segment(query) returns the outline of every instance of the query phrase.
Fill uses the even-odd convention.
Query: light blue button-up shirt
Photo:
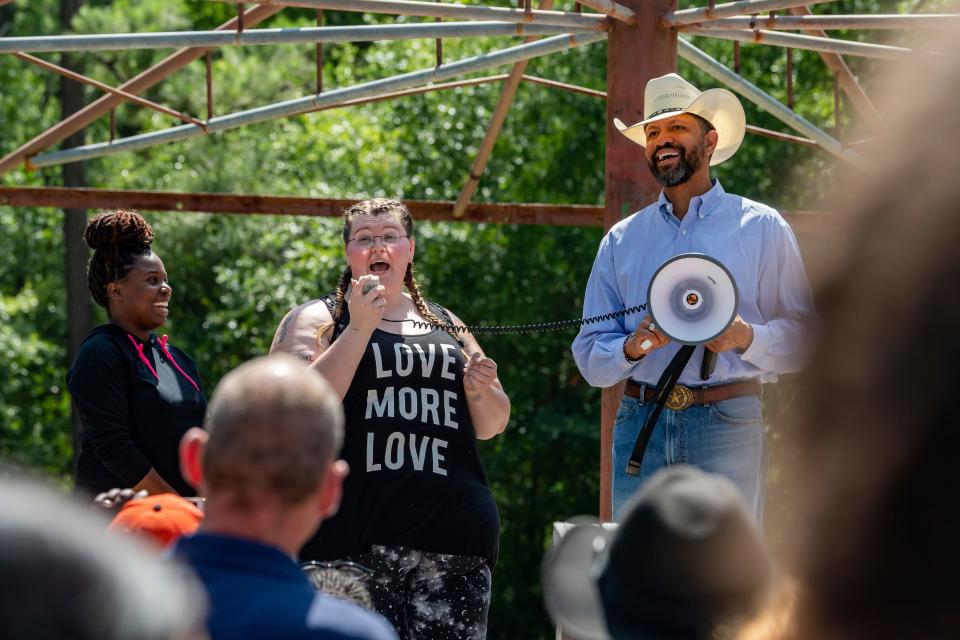
[[[752,378],[765,382],[775,382],[777,374],[798,371],[804,362],[805,344],[815,322],[811,292],[796,240],[786,221],[773,208],[724,192],[718,180],[709,191],[691,200],[687,214],[680,220],[672,213],[672,206],[661,191],[658,201],[614,225],[602,241],[586,288],[583,312],[584,317],[604,314],[647,302],[647,289],[654,274],[665,261],[677,255],[692,252],[705,254],[720,261],[732,274],[739,292],[739,315],[753,327],[753,340],[747,351],[733,350],[718,354],[715,371],[707,382],[699,379],[703,347],[698,346],[678,382],[694,387]],[[584,378],[593,386],[607,387],[627,378],[655,385],[680,345],[675,342],[651,352],[639,362],[627,361],[622,345],[644,317],[641,313],[583,326],[572,346],[573,355]]]

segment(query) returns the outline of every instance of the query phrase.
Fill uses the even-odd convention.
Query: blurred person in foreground
[[[840,209],[854,215],[826,282],[817,290],[824,328],[818,348],[802,383],[803,409],[790,433],[795,452],[787,479],[797,495],[797,537],[791,564],[800,584],[793,638],[821,640],[960,639],[960,514],[956,460],[960,445],[956,400],[960,345],[960,249],[960,179],[960,111],[956,104],[960,79],[960,47],[927,43],[923,46],[948,53],[883,84],[894,93],[900,111],[889,118],[891,132],[874,158],[876,170],[842,181],[847,196],[838,202]]]
[[[545,556],[543,570],[544,595],[549,612],[566,637],[582,640],[632,639],[657,640],[706,640],[731,637],[738,624],[761,605],[771,581],[772,565],[750,511],[735,485],[727,479],[682,464],[658,471],[625,506],[619,527],[612,531],[592,524],[573,527]]]
[[[204,601],[203,590],[187,569],[158,559],[155,553],[135,540],[109,538],[104,532],[104,522],[93,512],[44,486],[10,478],[0,480],[0,625],[0,640],[199,640],[207,637],[203,629]]]
[[[210,403],[206,424],[208,431],[193,429],[185,435],[181,448],[183,474],[205,495],[205,518],[197,534],[178,540],[172,553],[193,567],[208,591],[211,607],[208,625],[213,640],[309,638],[393,640],[396,636],[385,619],[360,607],[317,593],[294,560],[303,544],[313,535],[320,523],[338,509],[343,480],[349,471],[345,462],[337,459],[343,436],[343,416],[337,397],[322,377],[291,356],[278,355],[247,362],[224,377]]]

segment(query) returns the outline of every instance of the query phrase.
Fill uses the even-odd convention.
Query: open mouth
[[[168,301],[164,301],[162,302],[157,302],[152,305],[154,309],[160,312],[161,314],[166,315],[168,314]]]
[[[658,164],[668,162],[675,159],[679,159],[680,155],[679,150],[673,149],[664,149],[656,154],[656,160]]]
[[[390,266],[387,262],[383,261],[376,261],[371,263],[369,267],[369,272],[376,274],[382,274],[390,270]]]

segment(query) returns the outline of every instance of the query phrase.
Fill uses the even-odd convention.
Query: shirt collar
[[[230,567],[234,570],[256,573],[268,573],[281,576],[296,582],[301,582],[305,579],[295,561],[279,548],[254,541],[220,534],[199,532],[179,539],[172,550],[173,555],[209,564]]]
[[[699,219],[704,219],[710,216],[717,208],[725,192],[718,179],[713,179],[711,188],[706,192],[691,199],[689,212],[697,215]],[[674,219],[672,205],[667,198],[664,191],[662,190],[657,201],[658,209],[666,219]]]

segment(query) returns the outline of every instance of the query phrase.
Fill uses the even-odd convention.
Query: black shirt
[[[496,559],[499,534],[499,514],[480,459],[463,385],[464,354],[459,344],[442,329],[422,335],[406,336],[375,330],[343,402],[346,417],[345,438],[342,456],[350,466],[338,515],[326,521],[300,554],[305,559],[332,560],[368,552],[371,545],[399,545],[430,552],[482,556],[492,568]]]
[[[83,429],[80,451],[76,463],[77,487],[95,493],[117,487],[131,487],[140,482],[152,466],[180,495],[195,495],[195,490],[182,479],[179,467],[178,448],[181,437],[189,428],[202,425],[206,403],[196,365],[185,353],[152,334],[145,343],[114,324],[106,324],[95,328],[83,343],[67,376],[67,384]]]

